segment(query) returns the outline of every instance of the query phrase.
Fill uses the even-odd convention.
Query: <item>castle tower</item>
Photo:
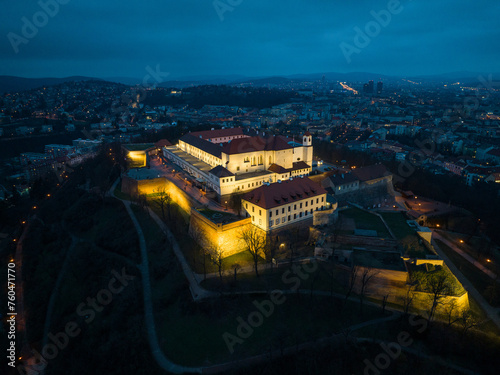
[[[312,140],[312,136],[310,132],[308,130],[303,136],[303,148],[304,152],[303,159],[309,166],[312,166],[313,154]]]

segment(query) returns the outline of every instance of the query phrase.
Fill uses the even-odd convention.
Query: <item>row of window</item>
[[[299,204],[299,209],[303,209],[303,205],[308,208],[309,202],[311,206],[312,205],[314,204],[314,198],[309,201],[301,202]],[[275,210],[275,215],[279,215],[280,208]],[[281,207],[281,213],[284,214],[285,212],[285,207]],[[269,217],[272,217],[274,211],[270,210],[269,213]],[[287,208],[287,212],[291,212],[291,206],[290,204]],[[295,204],[294,203],[293,210],[297,210],[297,204]],[[316,204],[319,204],[320,201],[319,198],[316,198]],[[262,216],[262,211],[263,210],[259,209],[259,216]],[[248,203],[245,204],[245,209],[248,210]],[[252,206],[252,212],[255,212],[255,206]],[[324,200],[324,197],[321,197],[321,201],[323,204]]]
[[[292,215],[288,215],[287,217],[277,218],[274,220],[270,220],[269,223],[269,227],[271,227],[274,225],[284,224],[284,223],[292,221]],[[313,215],[314,209],[310,209],[310,210],[305,211],[298,214],[293,214],[293,220],[299,219],[303,217],[304,216],[305,217],[309,215]],[[320,208],[316,206],[316,211],[320,210]],[[259,224],[261,224],[261,220],[259,218]],[[321,210],[323,210],[323,207],[321,207]]]

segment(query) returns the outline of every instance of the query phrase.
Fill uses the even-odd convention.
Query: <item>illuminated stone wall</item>
[[[136,180],[123,175],[122,180],[121,191],[131,196],[136,196],[140,194],[144,194],[147,195],[157,193],[159,189],[165,188],[163,189],[171,195],[173,201],[186,212],[189,214],[191,212],[191,208],[197,204],[189,195],[169,180],[164,178],[160,178],[141,180]]]
[[[402,305],[407,289],[406,283],[408,275],[408,272],[390,270],[376,269],[379,273],[371,279],[366,288],[365,295],[375,299],[382,300],[386,295],[388,302]],[[466,292],[459,296],[443,296],[440,301],[436,309],[436,313],[445,313],[450,303],[455,303],[458,311],[469,308],[469,304],[468,293]],[[432,302],[432,295],[424,292],[413,292],[412,308],[416,309],[424,313],[430,310]],[[353,291],[359,293],[362,285],[361,280],[363,273],[364,267],[359,267],[358,276]],[[426,263],[431,263],[431,260]]]
[[[239,238],[241,231],[248,229],[251,225],[251,218],[246,218],[227,224],[216,224],[197,211],[196,209],[192,209],[191,214],[189,232],[190,236],[197,241],[199,245],[206,249],[220,245],[224,250],[224,258],[241,252],[246,250],[245,242],[240,239]]]

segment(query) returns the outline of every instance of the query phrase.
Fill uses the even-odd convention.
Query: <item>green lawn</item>
[[[341,211],[340,215],[344,215],[344,216],[355,220],[355,224],[357,229],[373,230],[377,231],[378,237],[390,238],[391,237],[384,224],[376,215],[367,212],[357,208],[349,208],[349,209]]]
[[[464,275],[474,286],[478,291],[491,305],[496,307],[500,306],[500,294],[495,294],[490,292],[494,281],[472,264],[441,241],[438,238],[436,241],[439,247],[461,271]]]
[[[290,271],[290,266],[284,266],[279,268],[274,268],[273,270],[259,271],[259,277],[257,278],[254,271],[245,273],[237,274],[236,283],[234,280],[234,271],[230,268],[226,269],[223,276],[223,283],[221,288],[220,278],[211,278],[201,282],[206,289],[230,291],[252,291],[257,290],[288,289],[296,283],[294,281],[295,277]],[[334,292],[344,294],[345,289],[341,281],[343,277],[343,271],[336,268],[333,264],[320,262],[317,271],[307,276],[307,279],[301,280],[300,289],[309,290],[319,291]],[[300,262],[295,264],[300,267]]]
[[[159,337],[165,338],[162,342],[163,349],[168,357],[183,365],[215,364],[244,358],[248,356],[266,353],[271,346],[275,350],[331,335],[351,325],[383,316],[380,309],[366,306],[361,316],[358,303],[348,302],[343,312],[341,312],[343,300],[325,297],[321,298],[316,297],[289,295],[282,296],[282,304],[273,306],[273,312],[262,320],[262,324],[253,329],[252,333],[239,344],[234,346],[234,354],[230,353],[223,337],[225,333],[236,335],[240,323],[237,319],[248,320],[249,315],[258,311],[253,303],[263,303],[267,298],[245,295],[233,298],[220,298],[202,303],[193,308],[186,307],[187,301],[181,296],[174,304],[170,305],[157,315]]]
[[[398,240],[400,240],[410,235],[415,234],[415,230],[410,227],[406,222],[406,217],[403,213],[397,212],[399,213],[381,213],[381,215],[394,234]]]

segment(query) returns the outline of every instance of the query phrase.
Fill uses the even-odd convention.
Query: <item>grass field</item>
[[[378,237],[390,238],[391,237],[384,224],[376,215],[369,213],[357,208],[349,208],[349,209],[341,211],[340,215],[342,215],[349,218],[354,219],[355,223],[357,229],[373,230],[377,231]]]
[[[406,222],[406,217],[403,213],[397,212],[399,213],[381,213],[381,215],[384,219],[387,224],[391,229],[391,230],[398,240],[400,240],[410,235],[415,234],[415,230],[410,227]]]

